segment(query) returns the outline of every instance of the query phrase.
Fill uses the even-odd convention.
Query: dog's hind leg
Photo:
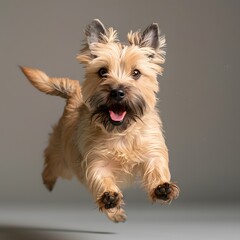
[[[42,175],[43,182],[48,190],[52,191],[58,177],[60,177],[64,179],[71,179],[73,176],[73,174],[66,160],[67,159],[71,157],[67,157],[67,154],[65,154],[69,151],[62,146],[61,137],[61,132],[59,126],[60,125],[58,125],[53,128],[53,132],[50,135],[49,141],[49,145],[47,147],[44,152],[45,160],[44,165],[44,169]],[[71,154],[74,151],[70,151]]]
[[[52,191],[56,182],[58,177],[65,179],[70,179],[73,177],[73,173],[72,172],[69,168],[65,162],[63,157],[59,156],[59,154],[55,153],[53,153],[45,156],[45,160],[44,169],[42,173],[42,176],[43,182],[46,187],[49,191]],[[45,153],[46,154],[46,150]]]
[[[46,187],[49,191],[52,191],[56,182],[57,178],[60,177],[66,179],[70,179],[72,176],[72,174],[65,162],[63,157],[61,153],[61,149],[60,147],[56,147],[57,141],[51,141],[54,138],[50,138],[50,142],[49,146],[46,148],[45,152],[45,156],[44,169],[42,173],[42,176],[43,182]]]

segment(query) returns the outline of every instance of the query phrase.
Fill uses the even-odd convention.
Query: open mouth
[[[110,107],[109,112],[110,119],[112,124],[117,125],[121,125],[124,120],[126,113],[127,113],[125,108],[123,106],[117,105],[113,105],[115,106]]]

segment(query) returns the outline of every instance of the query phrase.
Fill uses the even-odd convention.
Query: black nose
[[[110,92],[110,97],[115,100],[117,101],[121,101],[125,96],[125,94],[124,90],[120,89],[115,89]]]

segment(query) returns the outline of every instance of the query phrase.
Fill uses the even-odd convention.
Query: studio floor
[[[130,204],[126,206],[128,216],[128,220],[124,223],[112,223],[92,205],[89,204],[83,205],[64,203],[60,204],[0,204],[0,240],[93,240],[97,239],[102,240],[118,240],[129,239],[148,240],[152,239],[201,240],[205,239],[214,240],[240,239],[240,205],[232,204],[217,205],[215,204],[185,205],[185,206],[173,204],[166,206],[146,204],[136,206],[136,204]]]

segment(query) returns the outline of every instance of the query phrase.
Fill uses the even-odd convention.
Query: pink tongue
[[[110,114],[110,118],[114,121],[122,121],[124,118],[126,114],[126,111],[122,112],[116,113],[110,110],[109,112]]]

